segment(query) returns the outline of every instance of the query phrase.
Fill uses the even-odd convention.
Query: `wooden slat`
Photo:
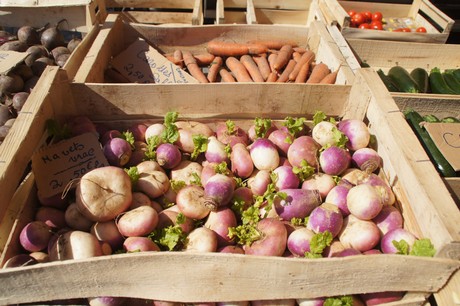
[[[194,0],[176,0],[172,1],[168,0],[105,0],[106,7],[113,8],[162,8],[190,9],[193,9],[196,1]]]
[[[438,305],[460,305],[460,271],[457,271],[452,277],[444,288],[443,288],[438,292],[434,294],[435,299]]]
[[[268,9],[257,8],[255,11],[257,23],[262,24],[292,24],[307,25],[308,10],[288,10]]]

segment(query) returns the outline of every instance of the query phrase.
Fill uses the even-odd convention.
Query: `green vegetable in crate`
[[[441,121],[441,122],[446,123],[460,123],[460,119],[453,117],[444,117]]]
[[[420,91],[415,80],[414,80],[406,69],[400,66],[394,66],[388,71],[388,76],[395,82],[402,92],[415,93],[419,93]]]
[[[417,137],[421,143],[430,159],[434,163],[435,167],[440,174],[445,177],[456,177],[457,175],[455,171],[450,164],[444,157],[432,139],[429,134],[420,124],[424,121],[422,116],[414,110],[409,110],[405,112],[405,117]]]
[[[460,81],[460,68],[456,68],[458,69],[449,69],[446,71],[452,72],[452,73],[457,80]]]
[[[456,95],[455,91],[450,88],[446,82],[439,68],[436,67],[431,70],[429,75],[430,85],[432,93],[439,94],[449,94]]]
[[[460,81],[454,76],[452,71],[447,70],[443,72],[442,75],[446,83],[456,94],[460,94]]]
[[[429,88],[429,75],[427,71],[425,69],[418,67],[419,68],[414,68],[410,73],[410,75],[417,84],[418,90],[422,93],[428,93],[430,89]]]
[[[401,92],[396,83],[387,75],[380,69],[378,69],[377,72],[387,89],[391,92]]]
[[[441,120],[434,115],[430,114],[428,115],[423,116],[423,120],[426,122],[432,123],[435,122],[441,122]]]

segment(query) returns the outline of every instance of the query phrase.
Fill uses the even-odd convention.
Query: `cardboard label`
[[[460,123],[425,123],[424,126],[427,131],[437,146],[440,151],[453,168],[456,171],[460,171]]]
[[[91,133],[86,133],[60,142],[53,145],[41,148],[32,156],[32,168],[36,181],[37,186],[41,193],[46,197],[62,193],[71,180],[80,178],[86,173],[93,169],[109,165],[104,155],[100,144],[96,136]]]
[[[6,51],[0,51],[0,74],[7,72],[25,59],[28,54],[26,52]]]
[[[140,38],[112,60],[112,66],[124,76],[131,81],[135,83],[156,83],[160,84],[177,83],[198,83],[198,81],[189,74],[170,61],[145,41]]]

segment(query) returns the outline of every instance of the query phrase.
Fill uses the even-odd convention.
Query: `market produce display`
[[[378,11],[374,12],[368,11],[362,11],[350,10],[346,13],[351,17],[351,27],[362,29],[382,30],[394,32],[423,33],[427,33],[426,27],[421,26],[417,26],[414,21],[409,18],[383,18],[383,13]]]
[[[226,252],[251,255],[296,257],[303,258],[337,257],[364,254],[395,254],[433,256],[435,251],[429,240],[417,237],[403,228],[403,218],[397,207],[394,193],[388,183],[378,175],[382,160],[371,146],[371,136],[365,122],[355,119],[336,121],[319,111],[312,122],[302,118],[288,117],[283,121],[258,118],[241,126],[231,120],[209,123],[180,120],[178,113],[167,113],[163,123],[135,124],[125,131],[93,123],[83,116],[74,119],[64,129],[68,134],[55,134],[57,140],[87,132],[92,133],[97,131],[103,152],[110,164],[85,173],[76,186],[63,197],[59,194],[49,198],[39,197],[41,204],[34,219],[21,230],[20,241],[24,253],[13,257],[6,263],[6,267],[58,260],[80,259],[110,254],[145,251]],[[337,299],[343,300],[377,298],[370,294],[359,297],[333,297],[326,299],[325,306]],[[380,298],[392,300],[399,300],[404,293],[398,292]]]

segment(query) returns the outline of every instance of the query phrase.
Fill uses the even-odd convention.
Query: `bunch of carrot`
[[[171,54],[164,55],[175,64],[186,70],[201,83],[224,82],[279,82],[335,84],[338,71],[331,71],[327,65],[321,62],[315,62],[315,53],[310,50],[300,47],[293,43],[266,41],[262,41],[243,43],[236,43],[213,40],[208,42],[206,53],[194,54],[187,50],[176,50]]]

